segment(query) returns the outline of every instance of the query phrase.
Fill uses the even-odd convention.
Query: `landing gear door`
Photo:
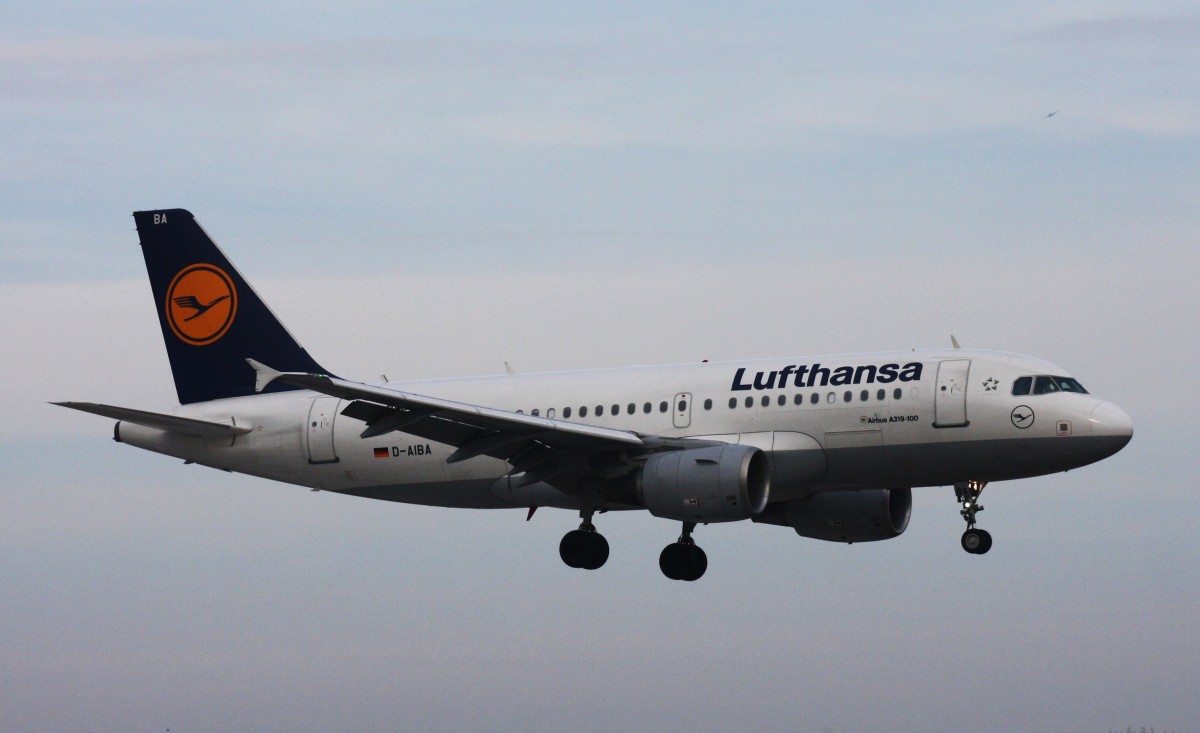
[[[939,363],[935,396],[935,419],[933,427],[938,428],[963,427],[968,425],[966,400],[970,361],[965,359],[943,361]]]
[[[675,428],[686,428],[690,426],[690,416],[692,405],[692,395],[689,393],[679,393],[675,395],[673,402],[673,423]]]
[[[314,464],[331,463],[339,461],[335,451],[334,436],[334,424],[340,399],[333,397],[319,397],[312,400],[306,425],[306,445],[309,463]]]

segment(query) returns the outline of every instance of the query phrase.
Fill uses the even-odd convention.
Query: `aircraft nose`
[[[1094,436],[1120,439],[1118,450],[1131,440],[1133,433],[1133,427],[1131,417],[1119,407],[1111,402],[1105,401],[1096,406],[1092,411],[1089,421]]]

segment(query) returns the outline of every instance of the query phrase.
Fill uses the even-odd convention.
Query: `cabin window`
[[[711,410],[713,405],[713,401],[710,399],[705,399],[704,404],[704,409],[707,410]]]
[[[753,407],[753,397],[747,396],[745,399],[745,405],[748,409],[749,408]]]
[[[540,415],[540,412],[538,408],[534,408],[531,412],[531,415],[536,417]]]
[[[627,406],[627,414],[632,415],[636,412],[636,407],[634,403],[629,403]]]
[[[869,391],[865,389],[860,392],[860,401],[868,401],[869,397]]]
[[[555,408],[548,408],[546,414],[549,419],[554,419],[556,416],[556,412]]]
[[[836,403],[836,394],[833,392],[828,392],[826,399],[827,403],[832,404]]]
[[[581,406],[579,409],[579,414],[580,418],[587,418],[588,410],[587,406]]]
[[[877,400],[881,401],[885,399],[886,395],[886,390],[882,389],[877,390]]]
[[[844,392],[843,397],[844,402],[852,402],[852,392],[848,390]]]
[[[597,405],[595,409],[595,413],[597,417],[602,417],[604,414],[604,405]]]
[[[901,399],[902,395],[902,389],[896,388],[893,392],[893,399],[897,400]]]
[[[787,404],[787,400],[786,395],[780,394],[777,400],[779,406],[784,406]]]
[[[810,403],[816,406],[819,402],[819,394],[815,392],[810,396]]]
[[[612,404],[611,415],[616,416],[620,414],[620,409],[618,404]]]
[[[733,397],[729,398],[729,408],[732,409],[736,408],[737,404],[737,399]]]
[[[803,404],[804,400],[803,395],[798,392],[794,397],[794,404],[798,406]]]
[[[659,411],[665,413],[668,409],[668,401],[660,401]],[[686,402],[681,400],[680,405],[680,411],[683,412],[686,408]]]
[[[1013,384],[1012,394],[1016,396],[1022,396],[1030,394],[1032,382],[1032,377],[1027,376],[1016,379]]]
[[[768,395],[763,395],[761,399],[761,407],[768,407],[770,403],[770,399]]]
[[[563,418],[566,419],[571,417],[572,411],[572,407],[563,407]]]
[[[645,402],[643,406],[643,413],[648,414],[652,411],[652,406],[650,402]]]

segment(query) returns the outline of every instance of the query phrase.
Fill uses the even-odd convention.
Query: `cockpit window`
[[[1088,394],[1087,390],[1075,379],[1068,377],[1061,377],[1054,377],[1060,389],[1065,392],[1072,392],[1084,394]]]
[[[1012,395],[1037,395],[1050,394],[1058,392],[1070,392],[1084,394],[1088,394],[1087,390],[1074,378],[1060,376],[1041,375],[1034,377],[1020,377],[1014,381]]]
[[[1037,395],[1053,393],[1059,391],[1058,385],[1053,377],[1049,376],[1038,376],[1035,380],[1033,394]]]

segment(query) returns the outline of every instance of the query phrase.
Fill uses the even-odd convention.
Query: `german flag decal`
[[[373,454],[375,458],[386,458],[390,456],[390,450],[386,447],[377,447],[373,449]]]

